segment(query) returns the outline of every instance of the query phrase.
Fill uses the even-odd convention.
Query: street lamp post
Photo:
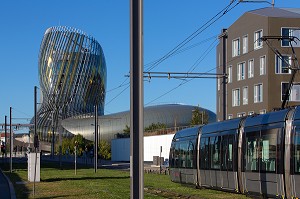
[[[95,128],[94,143],[94,171],[96,174],[97,170],[98,164],[97,165],[98,161],[98,105],[96,104],[94,108],[95,110],[94,109],[95,113]]]

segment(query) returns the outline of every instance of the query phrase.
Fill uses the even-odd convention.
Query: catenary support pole
[[[10,173],[12,173],[12,156],[13,146],[13,142],[12,127],[12,107],[10,107]]]
[[[7,158],[7,117],[5,114],[5,158]]]
[[[144,151],[143,142],[144,120],[143,122],[144,104],[143,69],[143,4],[143,0],[130,0],[130,113],[131,117],[130,126],[130,143],[131,148],[130,163],[130,195],[131,199],[140,199],[144,198],[144,176],[143,153]]]
[[[227,87],[226,82],[227,84],[227,78],[225,74],[226,74],[226,56],[227,58],[226,49],[227,33],[227,29],[223,29],[222,32],[222,46],[223,46],[222,50],[223,58],[222,62],[223,68],[223,79],[222,83],[223,89],[223,120],[227,120],[226,119],[227,112],[226,114],[227,108],[226,110],[227,106],[226,96],[227,94]]]

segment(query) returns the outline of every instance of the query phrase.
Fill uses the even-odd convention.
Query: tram
[[[248,195],[269,198],[300,198],[300,106],[297,107],[289,108],[260,115],[253,115],[209,124],[202,126],[198,126],[180,131],[175,134],[172,141],[169,160],[171,180],[175,182],[195,184],[196,186],[235,192]]]

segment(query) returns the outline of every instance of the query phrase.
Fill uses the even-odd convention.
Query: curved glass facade
[[[192,118],[192,113],[194,109],[199,107],[200,111],[205,111],[209,116],[209,123],[216,121],[216,114],[209,110],[196,106],[176,104],[163,104],[165,105],[150,106],[144,108],[144,126],[147,127],[153,124],[161,123],[166,125],[166,128],[183,127],[190,126],[190,122]],[[100,139],[109,140],[116,138],[116,133],[122,133],[126,126],[130,126],[130,111],[125,111],[123,112],[115,113],[113,114],[100,116],[98,119],[99,129],[100,135]],[[70,132],[74,134],[79,134],[83,135],[87,139],[94,140],[94,131],[95,127],[90,124],[94,124],[94,120],[95,120],[93,116],[83,117],[85,116],[77,116],[68,118],[62,121],[62,126]]]
[[[61,120],[70,117],[86,114],[93,114],[95,105],[98,104],[98,114],[103,116],[104,110],[104,105],[106,86],[106,80],[107,76],[105,59],[103,51],[99,43],[92,37],[77,29],[62,26],[48,28],[44,35],[40,48],[38,67],[41,95],[41,105],[38,111],[38,124],[37,126],[40,139],[45,140],[49,140],[52,128],[57,129],[60,125]]]

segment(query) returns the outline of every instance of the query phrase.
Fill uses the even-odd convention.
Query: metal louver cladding
[[[38,70],[41,94],[41,104],[37,114],[38,120],[38,131],[42,140],[47,139],[47,135],[52,128],[58,129],[61,120],[72,116],[88,114],[93,114],[95,105],[98,104],[98,114],[103,116],[104,110],[104,105],[106,85],[106,65],[103,51],[99,43],[92,37],[77,29],[63,26],[48,28],[45,33],[40,48],[38,64]]]

